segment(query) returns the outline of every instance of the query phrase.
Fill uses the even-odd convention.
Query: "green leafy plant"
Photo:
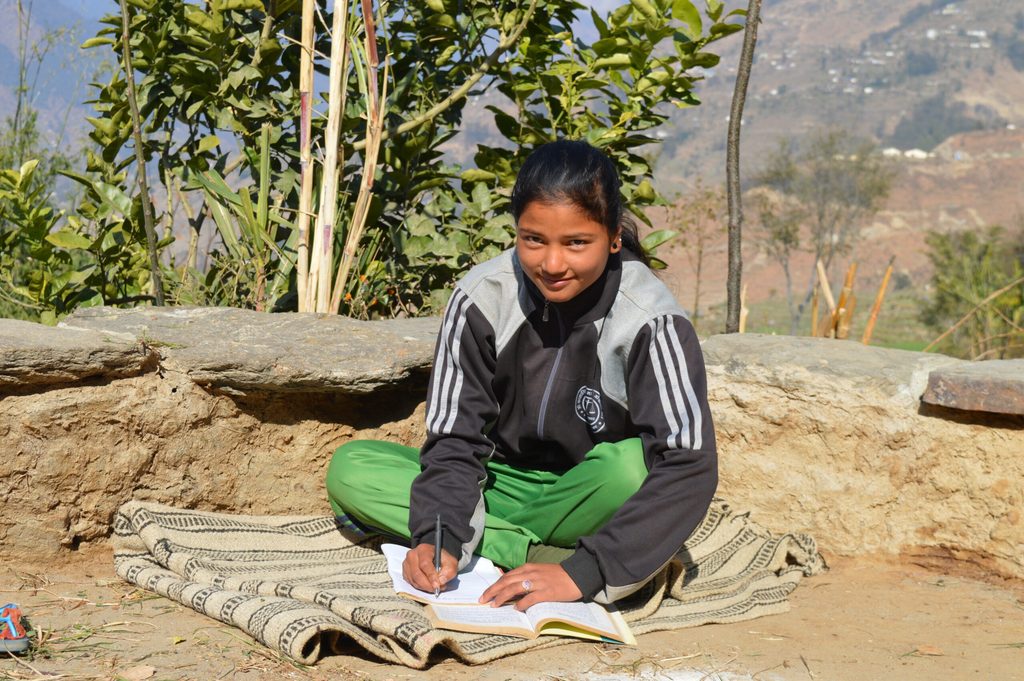
[[[1003,228],[995,226],[983,232],[931,233],[925,238],[930,250],[928,255],[935,269],[932,279],[932,294],[922,312],[922,320],[933,329],[944,332],[928,348],[939,346],[951,353],[973,359],[986,359],[1024,356],[1024,250],[1006,242]]]
[[[0,219],[17,227],[0,233],[1,263],[4,274],[4,289],[20,298],[22,304],[39,312],[40,321],[53,324],[61,316],[80,306],[135,303],[153,298],[146,291],[150,275],[146,261],[145,242],[137,227],[140,206],[116,187],[72,173],[64,173],[83,184],[86,193],[73,214],[68,215],[51,207],[44,186],[32,185],[38,162],[29,160],[20,170],[0,170]],[[174,238],[168,235],[157,245],[164,249]]]
[[[522,157],[540,143],[560,137],[585,138],[606,151],[619,167],[629,208],[646,222],[645,208],[663,203],[649,181],[658,128],[672,108],[697,105],[692,89],[698,69],[718,63],[706,46],[742,28],[718,0],[708,0],[702,12],[689,0],[631,0],[604,17],[591,12],[599,37],[591,46],[573,36],[571,28],[584,6],[571,0],[431,0],[421,3],[338,2],[330,13],[324,0],[216,0],[205,4],[179,0],[129,0],[124,13],[104,17],[102,30],[83,47],[110,50],[122,69],[95,87],[90,150],[83,170],[68,174],[86,190],[82,202],[45,228],[63,234],[60,255],[46,254],[70,273],[70,288],[53,285],[33,298],[59,315],[81,304],[130,304],[153,299],[143,228],[144,209],[156,211],[158,269],[172,302],[237,305],[259,309],[306,309],[314,251],[326,262],[316,281],[328,283],[327,309],[364,317],[427,314],[443,305],[451,282],[469,266],[496,254],[513,243],[507,196]],[[468,98],[500,93],[490,110],[508,148],[481,146],[469,170],[445,161],[444,145],[458,133]],[[138,141],[134,135],[125,64],[129,61],[138,107]],[[314,93],[315,71],[328,76],[330,93]],[[189,235],[187,252],[171,245],[183,228]],[[139,157],[143,158],[150,181],[139,191]],[[653,249],[671,235],[656,232],[645,239]],[[209,253],[199,253],[199,242],[211,243]]]
[[[297,235],[291,222],[282,217],[280,205],[270,205],[270,152],[269,148],[270,128],[268,123],[261,134],[259,183],[255,203],[249,187],[232,190],[217,171],[213,169],[195,176],[194,183],[201,187],[223,247],[222,251],[214,253],[205,276],[193,266],[187,266],[181,271],[182,282],[177,291],[176,302],[191,304],[228,304],[263,311],[273,311],[287,294],[295,260],[295,243]],[[279,232],[287,233],[287,237],[282,239]]]

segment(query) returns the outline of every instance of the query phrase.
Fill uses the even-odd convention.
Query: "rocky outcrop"
[[[424,439],[422,404],[438,319],[365,322],[314,315],[266,315],[231,309],[157,309],[116,310],[99,308],[76,313],[60,329],[0,318],[0,560],[40,562],[108,536],[115,508],[130,498],[164,501],[194,508],[227,509],[257,513],[329,513],[322,481],[332,450],[352,438],[384,438],[416,446]]]
[[[361,322],[308,315],[263,315],[235,310],[98,310],[78,313],[57,329],[0,320],[0,501],[0,559],[25,563],[52,559],[77,546],[105,539],[114,510],[127,499],[153,500],[195,508],[256,513],[328,513],[321,479],[333,449],[354,438],[384,438],[417,447],[423,439],[423,398],[438,319]],[[868,552],[911,553],[933,560],[948,557],[973,561],[992,573],[1024,578],[1024,418],[923,404],[930,376],[977,366],[944,356],[865,347],[853,342],[747,334],[711,337],[704,343],[710,398],[720,450],[720,494],[770,528],[811,532],[828,553],[854,555]],[[1016,370],[1003,367],[1001,379],[1012,379]]]
[[[1024,577],[1024,418],[935,408],[919,402],[930,375],[973,364],[937,355],[867,347],[854,342],[746,334],[713,337],[704,342],[710,397],[720,449],[721,492],[738,508],[750,509],[757,519],[776,530],[800,529],[813,533],[825,550],[844,555],[867,553],[913,553],[931,561],[952,557],[969,560],[996,574]]]
[[[133,339],[106,332],[74,329],[56,329],[33,323],[15,320],[0,320],[0,391],[20,389],[50,385],[65,385],[88,379],[109,379],[137,375],[155,366],[157,355],[152,349]]]
[[[994,360],[982,362],[964,362],[952,367],[931,372],[927,388],[921,400],[929,404],[961,410],[1017,415],[1024,415],[1024,359]]]
[[[337,392],[363,394],[400,382],[414,372],[429,370],[438,326],[437,319],[414,319],[367,322],[331,315],[303,314],[267,314],[231,308],[136,308],[132,309],[86,308],[70,316],[60,326],[66,330],[98,331],[130,339],[159,349],[164,367],[182,373],[196,383],[238,391]]]

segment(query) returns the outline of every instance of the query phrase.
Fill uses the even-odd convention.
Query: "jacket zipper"
[[[537,426],[537,435],[538,439],[543,439],[543,433],[547,409],[554,379],[558,370],[565,343],[564,330],[562,325],[560,316],[557,307],[554,310],[559,329],[560,344],[550,371],[542,398],[539,410]],[[548,302],[545,300],[545,306],[542,318],[545,322],[548,318]]]

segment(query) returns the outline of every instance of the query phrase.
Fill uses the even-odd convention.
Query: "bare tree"
[[[727,142],[727,191],[729,215],[729,246],[727,294],[728,295],[726,333],[739,332],[741,303],[740,299],[742,262],[741,251],[743,215],[739,168],[740,133],[743,111],[757,37],[761,0],[749,0],[744,31],[744,41],[739,63],[731,108]]]
[[[684,249],[688,263],[695,276],[691,319],[695,327],[699,327],[702,277],[708,248],[715,235],[721,231],[725,216],[726,203],[724,189],[705,187],[699,177],[693,189],[685,195],[676,200],[669,208],[669,224],[680,233],[680,239],[676,242]]]
[[[895,172],[877,152],[877,146],[872,142],[856,138],[843,130],[824,130],[813,133],[801,152],[793,139],[782,140],[775,152],[769,155],[763,168],[755,177],[755,184],[772,189],[780,198],[775,206],[763,206],[762,221],[770,244],[767,249],[777,257],[786,257],[800,246],[800,223],[804,223],[807,235],[806,249],[813,254],[813,264],[820,259],[827,272],[835,258],[850,253],[865,221],[876,213],[889,193]],[[795,329],[812,296],[817,275],[812,263],[805,294],[795,313],[791,310],[791,324]]]
[[[790,335],[796,335],[798,331],[799,316],[794,292],[791,265],[791,256],[799,249],[800,239],[800,226],[807,214],[803,206],[783,194],[762,190],[757,194],[756,203],[762,231],[762,243],[765,253],[782,267],[785,278],[787,306],[790,318]]]

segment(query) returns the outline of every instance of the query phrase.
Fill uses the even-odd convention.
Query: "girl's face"
[[[517,228],[516,252],[524,271],[548,301],[559,303],[569,301],[594,283],[603,273],[610,254],[618,250],[618,234],[613,238],[602,224],[595,221],[571,203],[545,203],[536,201],[528,204],[519,217]]]

